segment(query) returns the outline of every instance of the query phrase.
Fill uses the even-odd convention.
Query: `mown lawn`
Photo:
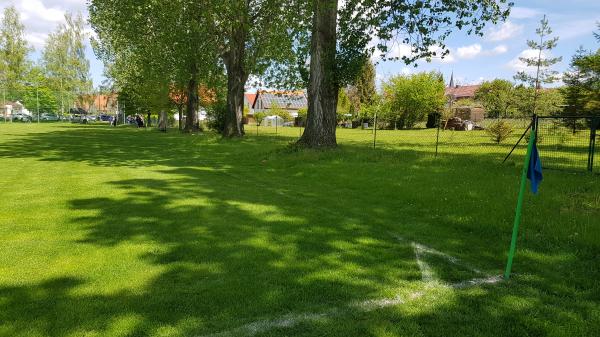
[[[332,151],[301,151],[286,145],[300,134],[298,129],[260,130],[257,138],[250,127],[247,139],[225,141],[212,134],[185,135],[128,128],[58,124],[0,124],[0,336],[497,336],[600,336],[600,176],[547,170],[538,196],[527,195],[512,280],[471,285],[468,281],[484,279],[502,274],[511,232],[522,154],[502,166],[496,159],[510,144],[493,153],[469,151],[433,158],[432,131],[381,132],[382,147],[370,148],[368,130],[339,130],[340,148]]]

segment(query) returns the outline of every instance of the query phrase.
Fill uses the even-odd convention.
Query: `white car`
[[[41,114],[40,115],[40,120],[43,121],[58,121],[59,119],[59,117],[57,115],[49,113],[43,113]]]
[[[19,113],[15,113],[11,115],[13,116],[11,117],[13,121],[30,122],[31,122],[32,118],[28,115],[20,112]]]

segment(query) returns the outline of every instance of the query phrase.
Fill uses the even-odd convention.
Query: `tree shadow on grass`
[[[490,210],[497,208],[496,216],[513,213],[516,168],[500,168],[487,162],[485,156],[467,156],[435,162],[416,151],[381,149],[375,151],[347,146],[332,152],[304,151],[274,151],[286,142],[252,140],[228,143],[177,135],[162,135],[126,130],[73,128],[48,134],[27,135],[20,140],[30,144],[26,152],[15,142],[0,144],[0,158],[36,157],[42,160],[75,161],[100,166],[157,166],[152,172],[162,174],[162,178],[123,179],[109,182],[121,197],[102,196],[70,200],[70,210],[89,210],[95,216],[71,217],[70,222],[85,234],[75,243],[88,253],[97,248],[150,245],[137,259],[148,266],[162,269],[138,290],[122,289],[111,293],[82,291],[94,278],[63,276],[35,284],[0,287],[0,334],[65,336],[96,333],[102,335],[196,335],[227,330],[261,319],[270,319],[291,313],[324,311],[354,301],[391,295],[400,288],[420,288],[420,275],[410,246],[398,242],[393,233],[430,245],[489,271],[499,271],[504,261],[505,242],[497,239],[510,233],[509,221],[490,218]],[[402,306],[271,331],[264,335],[340,335],[383,335],[389,328],[392,336],[414,331],[424,335],[462,336],[472,334],[493,335],[517,319],[516,329],[508,328],[509,335],[544,335],[564,326],[567,332],[593,332],[597,310],[598,271],[591,270],[594,262],[577,260],[597,255],[598,245],[577,240],[552,246],[545,245],[546,238],[533,235],[543,226],[543,220],[524,228],[523,246],[531,250],[519,255],[516,283],[490,288],[455,291],[449,296],[417,303],[408,311]],[[558,266],[571,275],[576,284],[553,273]],[[539,205],[554,207],[565,201],[563,196]],[[123,151],[119,143],[135,143],[130,146],[141,151]],[[560,325],[546,324],[554,314],[562,318]],[[557,195],[562,186],[548,186]],[[590,325],[581,322],[585,318],[591,319]],[[105,261],[109,266],[120,261]]]

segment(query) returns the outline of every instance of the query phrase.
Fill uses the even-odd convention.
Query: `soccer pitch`
[[[249,127],[244,140],[223,140],[211,133],[183,135],[173,130],[165,134],[150,130],[92,125],[0,123],[0,336],[494,336],[600,336],[600,187],[597,175],[546,170],[539,196],[527,195],[511,281],[501,280],[511,233],[523,153],[521,148],[506,165],[495,159],[510,149],[511,141],[489,154],[480,149],[451,154],[442,151],[435,159],[435,130],[381,131],[377,149],[368,145],[372,135],[368,130],[338,130],[339,148],[331,151],[307,151],[288,146],[300,134],[297,128],[270,129]]]

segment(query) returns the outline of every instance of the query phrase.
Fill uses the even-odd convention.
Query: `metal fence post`
[[[440,129],[441,119],[441,115],[436,114],[437,127],[436,138],[435,155],[436,159],[438,154],[439,138]]]
[[[373,148],[377,147],[376,146],[376,142],[377,124],[377,112],[375,112],[374,119],[373,143]]]
[[[588,170],[589,172],[593,172],[594,157],[595,153],[595,148],[596,132],[598,127],[600,123],[600,118],[592,118],[591,122],[590,133],[590,138],[588,152]]]

